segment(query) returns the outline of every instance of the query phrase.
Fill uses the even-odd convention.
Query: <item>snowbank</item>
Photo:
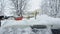
[[[43,15],[39,16],[38,14],[37,19],[32,18],[28,19],[24,19],[20,21],[12,20],[3,20],[2,22],[2,26],[6,26],[19,25],[60,25],[60,18],[56,18],[50,17],[46,15]]]

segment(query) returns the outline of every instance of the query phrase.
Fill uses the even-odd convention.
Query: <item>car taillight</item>
[[[24,18],[22,17],[17,17],[19,18],[15,18],[15,20],[22,20]]]

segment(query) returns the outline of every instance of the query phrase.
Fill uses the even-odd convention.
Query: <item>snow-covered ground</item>
[[[52,19],[54,20],[55,18],[50,17],[46,15],[43,15],[39,16],[38,14],[36,21],[35,18],[26,19],[20,20],[22,21],[10,20],[4,20],[2,21],[2,25],[0,29],[1,29],[0,32],[0,34],[52,34],[51,29],[52,28],[48,27],[44,29],[34,29],[38,31],[35,32],[32,31],[33,29],[32,30],[30,26],[33,25],[48,25],[51,24],[49,25],[53,24],[53,22],[51,23],[49,22],[53,20]]]
[[[36,20],[34,17],[29,19],[25,19],[24,17],[24,19],[19,21],[13,20],[3,20],[1,26],[2,24],[2,27],[10,26],[15,25],[30,25],[28,26],[33,25],[58,25],[59,27],[60,23],[60,18],[55,18],[45,15],[40,15],[42,16],[37,15]]]
[[[42,16],[38,15],[37,16],[35,20],[35,18],[25,19],[19,21],[13,20],[4,20],[2,21],[2,25],[0,29],[0,33],[3,34],[51,34],[52,32],[51,33],[51,29],[50,25],[52,25],[56,27],[56,28],[60,28],[58,27],[60,24],[59,21],[60,23],[60,18],[55,18],[45,15],[40,15]],[[29,27],[34,25],[46,25],[47,27],[47,29],[38,29],[40,30],[36,29],[37,30],[39,31],[35,33],[31,31],[33,30]],[[58,25],[58,26],[57,26],[57,25]]]
[[[31,27],[29,26],[35,25],[52,25],[53,24],[52,20],[56,19],[51,17],[50,17],[46,15],[43,15],[39,16],[39,14],[35,20],[35,18],[25,19],[19,21],[13,20],[4,20],[2,21],[2,25],[0,29],[0,34],[52,34],[51,30],[52,29],[48,26],[48,28],[44,29],[34,29],[37,30],[36,33],[32,31]],[[56,18],[57,20],[59,19],[57,18]],[[51,20],[52,23],[50,23]],[[56,23],[57,23],[57,22],[56,21]]]
[[[21,28],[17,26],[18,27],[9,27],[1,28],[0,30],[0,34],[52,34],[51,30],[47,28],[45,29],[35,29],[34,28],[35,32],[31,31],[34,30],[29,27],[23,28]]]

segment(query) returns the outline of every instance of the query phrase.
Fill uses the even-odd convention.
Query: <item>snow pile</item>
[[[6,34],[6,33],[10,33],[13,34],[13,33],[20,34],[21,32],[22,34],[30,34],[31,33],[31,34],[37,34],[38,33],[38,34],[45,34],[46,33],[46,34],[51,34],[51,29],[49,27],[47,29],[39,29],[39,30],[38,29],[35,29],[38,30],[36,33],[32,32],[32,29],[29,27],[30,25],[54,25],[55,24],[55,25],[60,25],[60,18],[53,18],[53,17],[50,17],[46,15],[41,15],[41,16],[37,15],[37,19],[34,18],[30,18],[30,19],[23,19],[22,21],[15,21],[15,20],[5,20],[5,21],[2,21],[2,24],[3,22],[6,24],[2,25],[2,28],[0,33],[2,32],[2,29],[6,29],[4,30],[5,32],[4,32]],[[19,28],[22,27],[21,25],[23,25],[24,26],[24,28]],[[3,26],[5,26],[5,28]],[[6,28],[6,27],[8,27]],[[13,31],[11,32],[11,31]],[[25,27],[26,26],[26,27]],[[28,27],[27,26],[28,26]],[[27,27],[27,28],[26,27]],[[44,32],[44,33],[43,33]]]
[[[6,28],[1,28],[0,33],[1,34],[29,34],[29,31],[31,34],[30,30],[31,32],[31,28],[29,27],[21,29],[20,27],[4,27]]]
[[[20,26],[16,26],[14,27],[14,26],[11,26],[11,27],[2,27],[0,31],[0,34],[52,34],[51,29],[48,28],[45,28],[45,29],[31,29],[31,27],[22,28]],[[34,30],[34,31],[31,30]],[[34,32],[34,31],[36,31]]]
[[[38,15],[37,14],[36,20],[33,18],[31,18],[28,22],[34,23],[33,22],[37,24],[40,24],[49,25],[47,24],[51,25],[55,24],[57,24],[55,25],[60,24],[59,21],[60,23],[60,18],[55,18],[45,15],[40,15],[42,16]]]
[[[56,24],[60,25],[59,21],[60,23],[60,18],[56,18],[50,17],[46,15],[43,15],[39,16],[39,14],[36,18],[38,19],[32,18],[28,19],[24,19],[20,21],[12,20],[3,20],[2,22],[2,26],[6,26],[19,25],[55,25],[53,24],[58,25]]]

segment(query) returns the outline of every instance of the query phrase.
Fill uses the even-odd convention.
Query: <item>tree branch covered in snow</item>
[[[60,17],[60,7],[59,9],[60,5],[59,7],[60,3],[60,0],[43,0],[41,6],[43,15],[44,14],[46,14],[52,17]]]

